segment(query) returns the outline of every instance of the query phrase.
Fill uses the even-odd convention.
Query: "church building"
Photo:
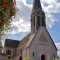
[[[25,58],[30,58],[32,60],[52,60],[57,57],[57,49],[48,31],[46,27],[45,14],[43,10],[42,9],[41,5],[40,0],[34,0],[33,5],[31,16],[31,32],[25,37],[20,41],[8,39],[5,40],[4,49],[4,53],[7,54],[7,57],[12,60],[25,60]]]

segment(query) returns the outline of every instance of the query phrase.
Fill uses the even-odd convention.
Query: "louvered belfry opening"
[[[46,27],[45,16],[45,14],[41,6],[41,4],[40,0],[34,0],[33,5],[31,16],[31,30],[32,34],[36,33],[40,27]]]

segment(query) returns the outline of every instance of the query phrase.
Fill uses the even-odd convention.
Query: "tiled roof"
[[[17,40],[7,39],[6,38],[4,46],[6,47],[17,48],[18,45],[20,41]]]

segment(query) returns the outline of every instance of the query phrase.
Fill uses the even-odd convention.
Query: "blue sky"
[[[16,17],[12,23],[12,30],[10,34],[9,34],[7,38],[11,39],[20,40],[30,32],[30,18],[32,7],[33,0],[17,0],[17,6],[19,10],[17,13]],[[58,54],[60,55],[60,1],[58,0],[41,0],[41,2],[42,8],[45,13],[46,17],[46,22],[47,28],[53,40],[56,44],[56,45],[59,50]]]

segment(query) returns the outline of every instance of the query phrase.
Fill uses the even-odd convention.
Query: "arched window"
[[[6,54],[9,55],[11,55],[11,50],[6,50]]]
[[[37,30],[40,26],[40,18],[41,17],[37,16]]]
[[[35,16],[33,19],[34,25],[35,27]]]
[[[42,19],[42,25],[45,26],[45,20],[43,16]]]
[[[37,16],[37,21],[38,27],[40,24],[40,18],[41,17]]]
[[[33,58],[34,56],[34,51],[33,53]]]
[[[40,17],[38,16],[34,16],[33,20],[34,24],[34,25],[36,28],[37,30],[39,28],[40,24]]]

